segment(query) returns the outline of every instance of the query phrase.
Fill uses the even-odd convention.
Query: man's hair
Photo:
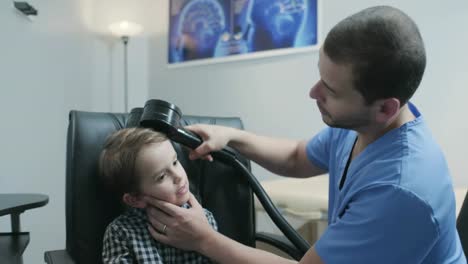
[[[137,128],[127,128],[116,131],[108,137],[103,147],[99,160],[99,166],[100,174],[107,188],[119,197],[125,193],[139,193],[140,176],[136,174],[135,165],[137,157],[142,148],[152,143],[160,143],[168,139],[164,134],[149,129]]]
[[[424,44],[417,26],[410,17],[398,9],[387,6],[377,6],[368,8],[346,18],[337,24],[328,34],[324,43],[324,52],[334,63],[351,65],[354,78],[353,85],[363,96],[367,104],[372,104],[375,100],[394,97],[400,100],[401,105],[405,104],[412,96],[420,84],[425,69],[426,59]]]

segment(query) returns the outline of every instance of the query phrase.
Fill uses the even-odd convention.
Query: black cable
[[[284,218],[273,203],[259,182],[253,174],[247,169],[243,163],[238,160],[236,156],[232,156],[225,152],[214,152],[211,153],[214,158],[229,163],[242,171],[244,175],[249,183],[253,191],[269,216],[276,225],[282,232],[303,255],[311,248],[308,242],[298,234],[295,230]]]

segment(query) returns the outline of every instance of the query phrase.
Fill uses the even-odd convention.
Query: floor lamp
[[[124,48],[124,108],[125,112],[129,112],[128,105],[128,99],[129,95],[128,88],[128,44],[130,37],[135,36],[139,34],[143,31],[143,27],[141,25],[128,21],[119,21],[121,22],[112,23],[109,27],[109,29],[113,35],[118,37],[122,40]]]

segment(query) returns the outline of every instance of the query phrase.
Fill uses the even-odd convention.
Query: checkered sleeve
[[[114,224],[110,224],[107,228],[104,235],[103,244],[102,259],[104,264],[127,264],[134,263],[133,257],[130,250],[127,245],[127,241],[128,239],[125,234],[118,226]]]
[[[217,223],[212,213],[206,209],[204,209],[205,214],[209,223],[213,228],[214,230],[218,231],[218,228]]]

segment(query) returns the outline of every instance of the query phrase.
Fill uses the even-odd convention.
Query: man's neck
[[[353,149],[352,157],[355,157],[361,152],[369,145],[376,140],[381,137],[388,132],[396,128],[400,127],[416,118],[409,108],[406,103],[400,110],[397,116],[386,125],[382,126],[371,127],[363,131],[358,131],[358,137]]]

